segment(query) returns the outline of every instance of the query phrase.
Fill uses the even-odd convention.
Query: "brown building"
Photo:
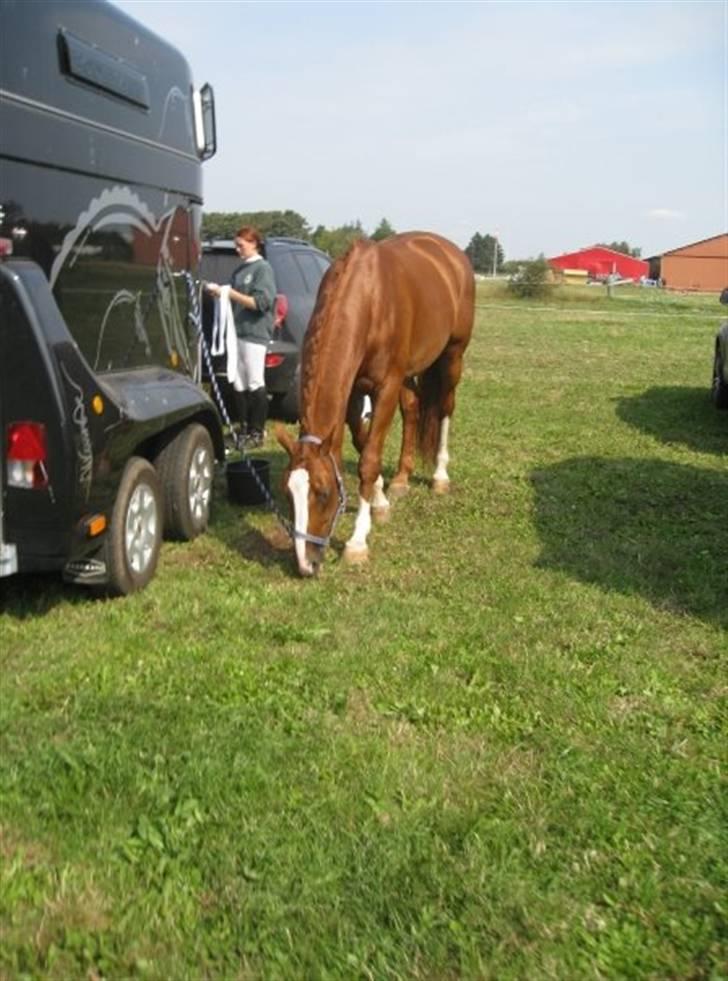
[[[661,258],[660,276],[667,288],[706,291],[721,291],[728,286],[728,232],[723,234],[664,253]]]

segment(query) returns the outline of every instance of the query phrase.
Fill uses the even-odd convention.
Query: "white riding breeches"
[[[254,391],[264,387],[265,383],[264,373],[265,369],[265,357],[267,348],[265,344],[255,343],[238,338],[238,378],[233,387],[238,391]]]

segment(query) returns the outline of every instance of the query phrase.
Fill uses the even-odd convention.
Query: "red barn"
[[[610,275],[614,274],[620,278],[638,281],[642,277],[649,277],[649,263],[602,246],[593,246],[573,253],[565,254],[547,260],[551,267],[558,270],[584,270],[592,279],[603,279]]]

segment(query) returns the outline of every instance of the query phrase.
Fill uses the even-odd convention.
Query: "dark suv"
[[[728,409],[728,319],[719,328],[715,340],[712,380],[712,395],[715,406],[720,409]],[[728,286],[722,292],[719,299],[722,304],[728,305]]]
[[[272,400],[271,411],[275,415],[293,422],[298,418],[299,408],[300,354],[303,341],[315,303],[321,279],[331,263],[330,257],[303,240],[283,237],[270,237],[265,240],[263,253],[273,270],[278,294],[276,304],[276,329],[267,351],[265,378],[267,390]],[[233,272],[241,263],[232,240],[216,240],[203,244],[200,276],[204,280],[223,284],[229,283]],[[203,290],[203,330],[208,342],[211,336],[214,313],[214,300]],[[224,375],[224,366],[221,359],[214,362],[216,375]]]

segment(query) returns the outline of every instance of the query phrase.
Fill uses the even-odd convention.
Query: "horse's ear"
[[[294,448],[294,441],[286,428],[282,424],[278,423],[274,429],[275,436],[280,445],[287,451],[289,457],[293,458]]]

